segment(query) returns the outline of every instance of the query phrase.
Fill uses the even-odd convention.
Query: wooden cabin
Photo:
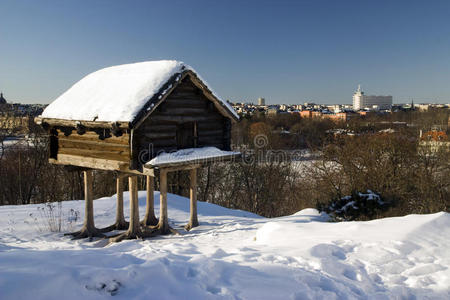
[[[223,152],[223,157],[232,158],[237,154],[230,151],[231,125],[240,118],[229,104],[215,95],[195,72],[192,68],[179,61],[152,61],[112,67],[100,70],[85,77],[49,105],[35,121],[48,131],[50,138],[49,162],[57,164],[68,165],[87,169],[98,169],[115,171],[119,173],[118,179],[132,175],[147,175],[150,182],[157,173],[165,177],[167,172],[179,169],[189,169],[196,170],[201,164],[172,163],[168,169],[145,164],[160,154],[190,148],[214,147]],[[94,236],[97,231],[88,229],[88,236]],[[89,178],[85,178],[86,185],[90,185]],[[161,183],[165,184],[167,180],[161,177]],[[130,182],[130,189],[136,185]],[[85,198],[89,198],[88,191]]]

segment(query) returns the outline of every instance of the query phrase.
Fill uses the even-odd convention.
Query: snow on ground
[[[200,226],[189,232],[181,231],[181,226],[187,223],[189,215],[189,199],[169,194],[169,215],[171,226],[180,229],[181,235],[172,235],[143,240],[127,241],[104,247],[104,241],[73,241],[59,233],[37,232],[29,213],[36,215],[38,205],[0,207],[0,299],[108,299],[112,294],[119,299],[357,299],[450,299],[450,216],[447,212],[428,215],[414,215],[363,222],[330,223],[314,209],[308,209],[286,217],[266,219],[247,212],[228,209],[202,202],[198,205]],[[115,196],[96,200],[94,204],[97,227],[112,224],[115,214]],[[63,212],[73,209],[84,212],[84,201],[63,202]],[[145,192],[139,192],[140,212],[142,217],[145,205]],[[160,199],[157,191],[154,199]],[[129,203],[125,193],[125,205]],[[158,212],[158,201],[154,202]]]

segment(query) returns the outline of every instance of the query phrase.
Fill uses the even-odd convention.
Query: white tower
[[[358,85],[358,89],[357,90],[353,95],[353,109],[355,110],[359,110],[362,108],[363,104],[363,97],[364,93],[361,89],[361,87],[362,86]]]

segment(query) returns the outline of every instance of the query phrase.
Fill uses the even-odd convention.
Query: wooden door
[[[197,134],[196,133],[196,126],[195,122],[187,122],[189,123],[184,123],[177,126],[176,138],[177,142],[177,149],[181,149],[192,148],[196,147]]]

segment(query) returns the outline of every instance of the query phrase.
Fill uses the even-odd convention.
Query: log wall
[[[57,154],[65,154],[91,158],[98,158],[129,163],[131,158],[130,155],[129,139],[130,137],[128,133],[123,133],[122,136],[117,137],[113,135],[104,139],[100,139],[98,133],[93,131],[87,131],[81,135],[74,130],[68,135],[67,129],[64,133],[61,129],[56,129]]]
[[[196,123],[197,138],[195,140],[195,147],[213,146],[220,149],[229,150],[230,146],[231,121],[220,113],[215,106],[213,102],[208,99],[198,87],[193,84],[188,76],[177,87],[140,126],[135,132],[137,145],[136,146],[140,153],[145,152],[149,154],[144,160],[149,160],[162,151],[172,151],[184,148],[177,144],[177,132],[182,124],[192,122]]]

